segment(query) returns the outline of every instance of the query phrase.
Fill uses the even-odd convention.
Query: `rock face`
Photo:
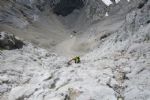
[[[86,19],[86,21],[91,20],[91,21],[94,20],[102,19],[104,17],[107,10],[107,7],[105,3],[104,4],[102,0],[64,0],[10,0],[4,1],[6,0],[1,0],[0,3],[0,24],[3,23],[11,25],[15,25],[16,27],[23,28],[28,25],[38,20],[37,18],[41,16],[42,15],[47,15],[51,13],[53,13],[57,15],[66,16],[70,14],[75,10],[79,10],[82,11],[78,16],[83,15],[83,11],[85,14],[84,15],[84,19]],[[80,21],[82,21],[81,19]]]
[[[123,31],[124,35],[124,36],[119,35],[122,37],[129,37],[131,35],[137,34],[137,31],[143,27],[147,26],[150,22],[150,10],[149,5],[150,7],[150,1],[143,1],[139,3],[139,5],[138,4],[137,7],[138,9],[134,10],[126,15],[125,22],[121,29],[120,28],[119,33],[122,33]],[[145,40],[149,39],[150,38],[149,33],[146,33],[145,36]],[[140,6],[140,9],[139,7],[142,3],[143,5],[143,7]],[[144,33],[143,34],[144,36]],[[122,42],[122,39],[121,40]]]
[[[82,9],[85,10],[86,14],[84,16],[85,20],[87,17],[87,20],[91,18],[94,19],[99,19],[103,17],[105,15],[107,6],[100,0],[62,0],[10,0],[4,1],[6,0],[1,0],[0,3],[0,23],[12,25],[15,25],[16,27],[23,28],[28,25],[38,20],[36,18],[41,16],[39,15],[47,15],[51,13],[55,13],[57,15],[67,16],[75,10],[77,9],[82,10]],[[77,15],[80,16],[80,14]]]
[[[141,7],[143,3],[143,0],[132,0],[128,6],[128,0],[122,0],[118,3],[116,4],[114,0],[112,0],[113,4],[109,6],[108,6],[101,0],[6,0],[1,0],[0,3],[0,24],[5,24],[21,28],[25,28],[27,26],[39,20],[38,19],[39,17],[40,19],[42,15],[47,16],[48,14],[48,17],[51,13],[55,13],[53,14],[64,16],[64,17],[70,15],[73,11],[78,10],[79,10],[79,13],[75,16],[77,16],[83,19],[75,19],[78,21],[86,24],[89,22],[91,23],[98,20],[102,20],[105,16],[105,15],[107,11],[110,16],[119,12],[123,13],[128,12],[132,9],[134,9],[141,1]],[[76,21],[71,21],[71,23],[76,23]]]
[[[0,32],[0,48],[3,49],[11,50],[12,49],[18,49],[23,47],[24,43],[20,40],[16,39],[14,35],[13,34],[9,34],[5,32]]]
[[[96,21],[96,20],[104,18],[105,15],[107,11],[108,7],[107,6],[103,1],[99,0],[88,0],[87,4],[85,8],[86,16],[85,14],[86,17],[84,18],[88,17],[86,18],[91,21]]]

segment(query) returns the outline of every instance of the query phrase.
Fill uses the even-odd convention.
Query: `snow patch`
[[[102,0],[108,7],[111,3],[112,4],[111,0]]]
[[[119,3],[121,1],[119,0],[115,0],[116,3]]]
[[[107,11],[105,15],[106,17],[109,16]]]

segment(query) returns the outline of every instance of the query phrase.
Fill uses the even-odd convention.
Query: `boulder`
[[[15,49],[19,49],[23,47],[24,43],[20,40],[16,38],[13,34],[11,34],[4,32],[0,32],[0,48],[3,49],[10,50]]]

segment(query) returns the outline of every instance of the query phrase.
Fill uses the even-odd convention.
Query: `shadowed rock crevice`
[[[62,0],[54,7],[53,12],[58,15],[66,16],[73,12],[73,10],[78,9],[80,9],[84,7],[84,4],[83,0]]]

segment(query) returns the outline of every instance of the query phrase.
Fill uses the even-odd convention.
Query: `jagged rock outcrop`
[[[88,1],[85,7],[85,9],[86,15],[84,16],[88,17],[86,18],[92,22],[93,21],[95,21],[101,19],[105,16],[105,12],[106,13],[108,8],[107,7],[107,6],[103,1],[99,0],[86,0]]]
[[[8,49],[6,50],[17,49],[22,48],[24,44],[22,41],[17,39],[13,34],[9,34],[5,32],[0,32],[0,49]]]
[[[143,27],[146,27],[150,22],[150,10],[149,5],[150,7],[150,1],[145,1],[147,0],[140,2],[139,4],[138,6],[137,4],[138,9],[132,11],[126,15],[125,22],[124,24],[118,32],[119,34],[117,35],[121,38],[118,39],[121,41],[127,40],[125,39],[135,34],[137,34],[137,31]],[[144,37],[149,39],[150,37],[148,32],[146,32],[143,33]],[[143,5],[144,6],[139,8],[139,6],[140,4],[141,6],[141,2]],[[124,33],[125,34],[120,34],[120,33]],[[145,33],[145,36],[144,34],[144,33]]]

